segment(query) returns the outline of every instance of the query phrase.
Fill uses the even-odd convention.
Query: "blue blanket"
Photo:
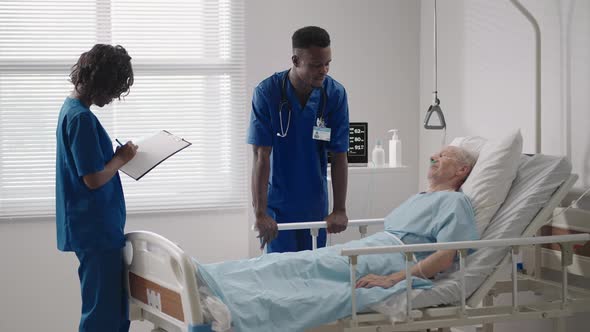
[[[348,258],[340,255],[342,248],[385,246],[401,244],[394,237],[384,231],[369,237],[342,245],[294,253],[274,253],[247,260],[225,262],[213,264],[200,264],[196,262],[198,272],[215,294],[229,307],[236,332],[250,332],[299,331],[333,321],[351,315],[350,271]],[[357,278],[370,273],[382,275],[390,274],[405,269],[405,261],[402,254],[367,255],[358,257]],[[374,288],[356,290],[358,311],[367,310],[369,305],[383,301],[394,294],[405,290],[406,282],[401,282],[388,289]],[[413,277],[413,288],[431,288],[431,281]]]

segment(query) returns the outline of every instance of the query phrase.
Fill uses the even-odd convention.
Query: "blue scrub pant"
[[[79,332],[128,332],[130,327],[127,296],[124,287],[123,263],[122,249],[108,249],[110,250],[75,252],[81,264],[78,270],[81,286],[82,308]]]
[[[312,238],[309,229],[304,229],[302,230],[292,230],[280,231],[277,237],[267,245],[267,253],[276,252],[294,252],[312,249]],[[320,229],[317,239],[317,248],[325,247],[326,243],[326,229]]]

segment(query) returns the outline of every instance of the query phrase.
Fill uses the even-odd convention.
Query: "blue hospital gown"
[[[439,192],[421,193],[410,198],[399,207],[391,212],[385,219],[385,230],[399,237],[404,244],[448,242],[478,240],[479,236],[476,228],[474,212],[468,197],[460,192],[437,191]],[[421,252],[415,254],[420,261],[433,252]]]
[[[387,217],[385,222],[386,230],[363,239],[317,250],[288,253],[273,253],[247,260],[233,261],[211,264],[197,264],[200,275],[212,290],[230,309],[235,330],[241,332],[300,331],[351,315],[350,274],[348,258],[340,255],[342,248],[349,248],[398,245],[399,241],[391,233],[401,234],[400,238],[420,239],[428,243],[446,240],[472,240],[477,236],[472,209],[468,200],[460,193],[442,192],[416,195],[408,200]],[[405,261],[402,253],[359,256],[356,273],[358,277],[371,273],[385,275],[405,269]],[[382,301],[394,294],[405,290],[405,281],[387,289],[378,287],[356,289],[358,311],[366,310],[371,305]],[[413,288],[431,288],[431,281],[413,277]],[[397,224],[408,229],[400,233]]]

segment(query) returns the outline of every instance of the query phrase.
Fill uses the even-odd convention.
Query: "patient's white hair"
[[[456,183],[456,189],[458,190],[463,184],[469,176],[477,160],[475,156],[467,150],[463,148],[455,146],[449,146],[452,150],[455,156],[455,160],[462,165],[469,166],[469,172],[461,180]]]
[[[452,146],[454,151],[456,155],[457,161],[461,163],[470,167],[472,170],[477,160],[476,159],[470,152],[463,148],[455,146]]]

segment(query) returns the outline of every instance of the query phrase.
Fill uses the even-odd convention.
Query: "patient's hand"
[[[356,288],[369,288],[376,287],[389,288],[393,286],[399,282],[404,279],[403,275],[399,273],[395,273],[390,275],[379,275],[369,274],[357,280]]]
[[[255,225],[259,233],[257,237],[261,239],[261,250],[270,242],[277,237],[278,233],[278,227],[276,221],[271,218],[268,214],[265,213],[258,216],[256,216],[256,220]]]
[[[325,220],[327,223],[327,233],[339,233],[347,229],[348,222],[348,218],[345,211],[334,211],[329,215],[327,216]]]

